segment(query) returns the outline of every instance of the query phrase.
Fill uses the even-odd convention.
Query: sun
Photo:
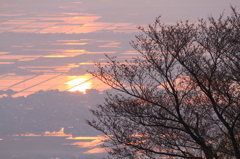
[[[91,89],[92,87],[92,82],[90,81],[90,77],[86,76],[70,76],[71,79],[74,79],[70,81],[65,84],[68,84],[68,91],[75,92],[73,91],[77,91],[81,92],[86,93],[87,88],[88,89]]]

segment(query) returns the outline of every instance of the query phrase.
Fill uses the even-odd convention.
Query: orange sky
[[[117,56],[120,61],[123,61],[139,55],[137,51],[132,48],[129,42],[135,39],[135,35],[142,34],[137,28],[139,25],[146,27],[155,20],[157,16],[162,15],[161,21],[167,24],[172,24],[179,20],[195,22],[200,18],[206,18],[210,15],[217,17],[224,11],[226,15],[230,13],[230,5],[234,6],[240,11],[240,0],[203,0],[199,1],[187,0],[122,0],[124,1],[114,0],[11,0],[0,0],[0,7],[0,98],[6,96],[18,97],[21,96],[27,96],[41,90],[46,91],[56,89],[60,91],[79,91],[85,94],[87,89],[96,89],[102,91],[111,88],[90,75],[87,71],[95,70],[94,62],[98,62],[106,64],[106,58],[104,54],[111,56]],[[73,137],[72,134],[65,134],[63,128],[59,131],[51,132],[43,132],[43,134],[25,134],[21,136],[36,137],[43,136],[64,138],[64,142],[61,146],[77,147],[77,152],[81,149],[83,155],[106,153],[105,149],[98,147],[102,142],[102,137],[97,136],[85,137]],[[1,136],[0,141],[0,147],[5,150],[8,150],[15,145],[8,147],[2,143],[7,142]],[[91,96],[93,103],[100,99]],[[19,154],[14,154],[14,157],[24,155],[23,151]],[[17,147],[21,150],[22,146]],[[30,145],[29,149],[34,146]]]
[[[92,78],[85,71],[94,69],[93,62],[105,62],[104,53],[116,55],[123,59],[128,59],[137,55],[137,52],[132,49],[128,43],[134,39],[134,35],[139,34],[137,27],[139,25],[145,26],[154,21],[156,16],[161,15],[164,22],[173,23],[179,19],[183,20],[188,19],[195,21],[199,18],[206,17],[210,14],[214,16],[218,15],[225,9],[225,13],[229,13],[229,7],[230,3],[234,6],[239,6],[239,2],[235,0],[226,1],[222,0],[217,2],[209,1],[198,1],[183,0],[180,2],[176,0],[171,1],[161,0],[140,0],[136,4],[134,0],[126,1],[97,0],[93,2],[87,1],[76,2],[75,0],[52,1],[46,1],[42,2],[29,0],[23,1],[18,0],[14,3],[11,1],[0,1],[0,30],[1,38],[4,42],[0,44],[0,89],[4,91],[11,89],[17,92],[14,96],[28,95],[42,89],[42,90],[55,89],[74,91],[76,90],[84,92],[86,89],[93,88],[101,89],[101,83],[95,79],[88,80]],[[72,75],[79,76],[78,79],[71,80]],[[69,88],[80,83],[84,83],[70,89]]]

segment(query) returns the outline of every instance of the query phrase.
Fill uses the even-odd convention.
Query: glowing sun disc
[[[77,91],[81,92],[86,93],[87,88],[88,89],[91,89],[92,85],[93,84],[89,81],[88,81],[89,79],[85,77],[80,77],[78,78],[77,78],[66,83],[67,85],[68,83],[69,90],[67,91],[75,92],[73,91]],[[71,77],[74,78],[74,76]]]

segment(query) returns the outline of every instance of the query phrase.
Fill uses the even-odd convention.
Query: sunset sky
[[[127,1],[107,0],[82,1],[70,0],[43,0],[39,1],[35,0],[2,0],[0,3],[0,37],[1,41],[0,46],[0,83],[1,93],[4,97],[5,90],[12,89],[14,92],[13,97],[26,96],[39,90],[46,90],[55,89],[73,91],[78,90],[84,92],[86,89],[93,88],[101,90],[106,89],[100,82],[90,76],[85,70],[94,70],[93,62],[105,62],[105,54],[112,56],[118,56],[119,59],[128,59],[137,55],[135,50],[133,50],[129,44],[130,41],[134,40],[134,36],[141,33],[137,29],[137,25],[146,26],[154,21],[157,16],[162,15],[162,22],[170,24],[180,20],[189,20],[194,23],[199,18],[205,18],[210,15],[216,17],[221,13],[230,14],[230,5],[238,7],[240,2],[237,0],[214,0],[210,1],[172,0],[131,0]]]
[[[46,91],[54,90],[65,91],[79,91],[86,94],[86,89],[95,89],[102,91],[110,88],[102,83],[87,72],[95,69],[94,62],[106,63],[106,58],[104,54],[111,56],[116,56],[121,61],[138,56],[138,52],[133,49],[129,43],[135,39],[135,35],[142,34],[137,28],[137,26],[142,26],[146,27],[153,22],[160,14],[162,22],[169,24],[173,24],[179,20],[194,22],[201,18],[207,19],[210,15],[216,18],[222,13],[228,16],[231,12],[230,6],[236,7],[237,11],[240,11],[240,0],[203,0],[199,1],[195,0],[0,0],[0,98],[11,96],[15,98],[22,96],[26,97],[41,90]],[[87,145],[98,145],[102,142],[93,137],[93,141],[86,142]],[[86,155],[95,151],[102,151],[102,149],[96,148],[83,151]],[[83,143],[74,142],[66,145],[75,145],[81,148],[86,148]],[[97,98],[92,96],[86,101],[97,103]],[[4,147],[1,143],[5,140],[0,136],[0,147]]]

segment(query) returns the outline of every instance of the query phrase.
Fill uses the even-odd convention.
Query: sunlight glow
[[[55,58],[66,57],[65,55],[64,55],[47,55],[43,57]]]
[[[89,142],[75,142],[68,145],[74,145],[78,147],[79,148],[92,148],[99,145],[103,143],[104,142],[100,142],[93,141]]]
[[[50,132],[48,131],[44,132],[41,134],[37,134],[29,133],[18,135],[12,135],[15,136],[22,136],[31,137],[46,136],[62,137],[72,137],[72,134],[65,134],[64,132],[64,128],[63,127],[58,131]]]
[[[79,137],[69,137],[65,139],[74,140],[99,140],[97,139],[102,138],[102,136],[93,137],[89,136],[83,136]]]
[[[84,152],[84,154],[92,154],[95,153],[93,154],[98,153],[106,153],[107,152],[105,148],[96,148],[92,149],[88,151]]]
[[[86,92],[87,89],[91,89],[92,87],[92,82],[88,80],[90,80],[90,76],[80,76],[78,77],[74,76],[69,77],[74,79],[70,81],[65,84],[68,84],[68,89],[69,87],[68,91],[73,91],[71,92],[77,91],[81,92],[86,93]]]

